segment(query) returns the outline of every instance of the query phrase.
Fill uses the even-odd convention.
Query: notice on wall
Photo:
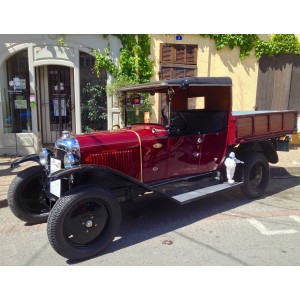
[[[53,102],[54,116],[66,116],[66,106],[65,99],[61,99],[61,103],[60,112],[59,109],[59,103],[58,99],[54,99]]]

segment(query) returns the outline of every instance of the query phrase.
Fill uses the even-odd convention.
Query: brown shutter
[[[183,45],[176,45],[172,46],[174,47],[174,53],[175,51],[174,58],[175,58],[174,61],[175,64],[184,64],[185,62],[185,46]]]
[[[186,45],[186,64],[197,64],[197,46],[195,45]]]
[[[161,63],[169,64],[172,63],[172,46],[167,44],[161,44]]]
[[[185,70],[187,69],[183,68],[176,67],[174,71],[176,72],[174,72],[175,74],[175,78],[184,78],[185,76],[185,72],[186,74]]]
[[[173,78],[173,68],[169,67],[162,67],[161,70],[161,80],[165,80]]]
[[[196,75],[196,69],[192,69],[188,68],[187,67],[185,77],[195,77]]]

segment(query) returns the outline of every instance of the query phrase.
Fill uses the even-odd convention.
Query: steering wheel
[[[178,131],[181,131],[186,129],[187,125],[187,121],[181,112],[174,110],[172,110],[171,115],[171,121],[170,119],[171,127],[172,127]],[[165,107],[161,109],[161,114],[163,121],[167,126],[168,123],[168,118],[165,112],[166,106]]]
[[[187,125],[187,121],[181,112],[174,110],[171,113],[171,126],[172,126],[180,130],[181,131],[186,129]]]

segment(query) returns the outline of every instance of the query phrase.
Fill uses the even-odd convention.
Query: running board
[[[172,198],[181,204],[185,204],[199,199],[207,196],[212,195],[221,191],[235,187],[244,184],[241,182],[236,182],[232,184],[228,184],[227,182],[225,183],[219,184],[200,189],[172,196]]]
[[[237,182],[230,184],[226,182],[220,183],[221,182],[212,176],[210,177],[202,178],[196,182],[194,181],[184,180],[176,182],[170,182],[166,184],[154,187],[153,190],[160,193],[177,202],[177,203],[184,204],[215,194],[222,191],[234,188],[243,184],[243,182]]]

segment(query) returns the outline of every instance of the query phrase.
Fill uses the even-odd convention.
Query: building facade
[[[63,130],[69,130],[74,134],[96,130],[110,129],[113,125],[120,124],[120,110],[113,98],[103,93],[105,87],[114,80],[111,75],[103,70],[99,79],[93,71],[94,61],[93,48],[103,53],[109,45],[111,57],[116,63],[122,46],[119,39],[111,35],[28,35],[15,35],[0,35],[0,155],[25,155],[38,152],[41,147],[55,142]],[[257,108],[257,97],[258,77],[263,73],[253,51],[250,56],[241,61],[239,48],[217,50],[213,40],[199,35],[185,34],[180,36],[172,34],[153,34],[151,38],[151,54],[150,58],[154,63],[154,74],[152,80],[198,76],[209,77],[227,76],[232,78],[233,86],[232,92],[233,104],[233,110],[253,110]],[[149,98],[153,108],[151,115],[151,122],[157,122],[160,118],[160,112],[165,99],[158,99],[156,95]],[[293,97],[290,103],[300,103],[298,89],[291,93]],[[270,35],[258,35],[263,39],[268,40]],[[299,74],[296,67],[294,74]],[[265,91],[263,86],[260,90]]]
[[[119,108],[113,108],[111,97],[104,95],[98,99],[92,99],[96,89],[98,97],[102,89],[114,79],[103,70],[100,80],[91,70],[94,64],[93,49],[103,52],[109,45],[112,57],[115,61],[119,57],[121,45],[119,40],[113,36],[91,35],[67,35],[63,37],[63,43],[59,41],[61,35],[0,35],[0,155],[6,154],[11,155],[24,155],[35,153],[43,146],[54,143],[60,135],[62,130],[69,130],[73,133],[80,133],[88,130],[112,128],[113,121],[118,124]],[[84,117],[89,114],[101,115],[103,120],[98,120],[98,128],[89,128]],[[95,103],[101,103],[101,109],[95,109]]]

